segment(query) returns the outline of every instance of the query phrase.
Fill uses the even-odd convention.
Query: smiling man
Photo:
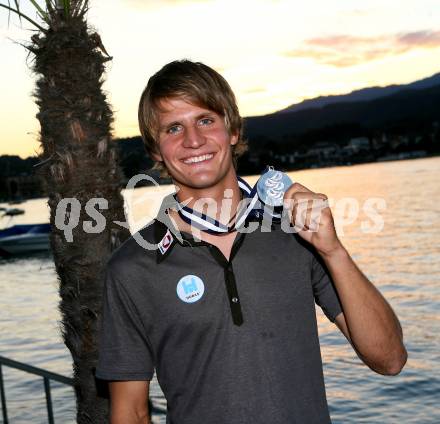
[[[147,150],[160,168],[171,176],[177,192],[165,199],[158,218],[138,232],[144,239],[157,245],[157,251],[145,250],[132,237],[114,253],[108,264],[97,377],[110,381],[111,424],[148,423],[149,382],[155,372],[167,401],[167,424],[250,424],[329,423],[315,311],[315,302],[321,306],[327,316],[341,330],[365,364],[378,373],[392,375],[399,373],[407,359],[400,324],[388,303],[358,268],[337,237],[330,208],[324,206],[317,220],[312,207],[303,208],[304,222],[294,234],[283,230],[275,218],[269,227],[264,225],[253,201],[253,190],[236,175],[236,160],[246,148],[241,136],[242,122],[230,86],[217,72],[203,64],[185,60],[169,63],[150,79],[140,101],[139,124]],[[299,206],[315,201],[325,202],[326,197],[295,182],[284,194],[285,208],[291,209],[292,223],[297,225]],[[253,224],[255,231],[246,231]]]

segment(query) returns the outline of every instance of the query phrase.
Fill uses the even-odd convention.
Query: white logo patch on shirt
[[[204,284],[202,280],[198,277],[194,275],[186,275],[180,279],[177,285],[176,290],[178,296],[183,302],[188,303],[193,303],[201,299],[204,293]]]
[[[162,255],[166,253],[166,252],[170,247],[171,246],[173,241],[173,237],[169,229],[168,229],[161,241],[159,242],[158,247]]]

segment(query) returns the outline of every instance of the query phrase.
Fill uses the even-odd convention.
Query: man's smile
[[[194,164],[204,162],[206,162],[210,160],[214,157],[214,154],[213,153],[210,153],[206,154],[197,156],[193,156],[182,159],[182,163],[183,162],[186,164]]]

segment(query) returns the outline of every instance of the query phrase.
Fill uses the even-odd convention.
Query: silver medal
[[[278,207],[283,205],[283,201],[284,195],[287,190],[293,183],[289,176],[280,171],[276,171],[273,167],[270,167],[259,179],[257,183],[257,192],[260,199],[264,204],[274,207]]]

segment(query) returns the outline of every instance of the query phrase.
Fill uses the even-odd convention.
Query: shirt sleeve
[[[103,302],[99,339],[99,354],[96,377],[105,380],[151,380],[154,372],[154,363],[152,351],[145,329],[133,303],[123,284],[119,281],[111,270],[106,268]]]
[[[332,280],[328,270],[322,260],[317,253],[313,253],[312,264],[312,283],[315,302],[320,306],[327,317],[333,323],[338,314],[342,312],[342,308]]]

